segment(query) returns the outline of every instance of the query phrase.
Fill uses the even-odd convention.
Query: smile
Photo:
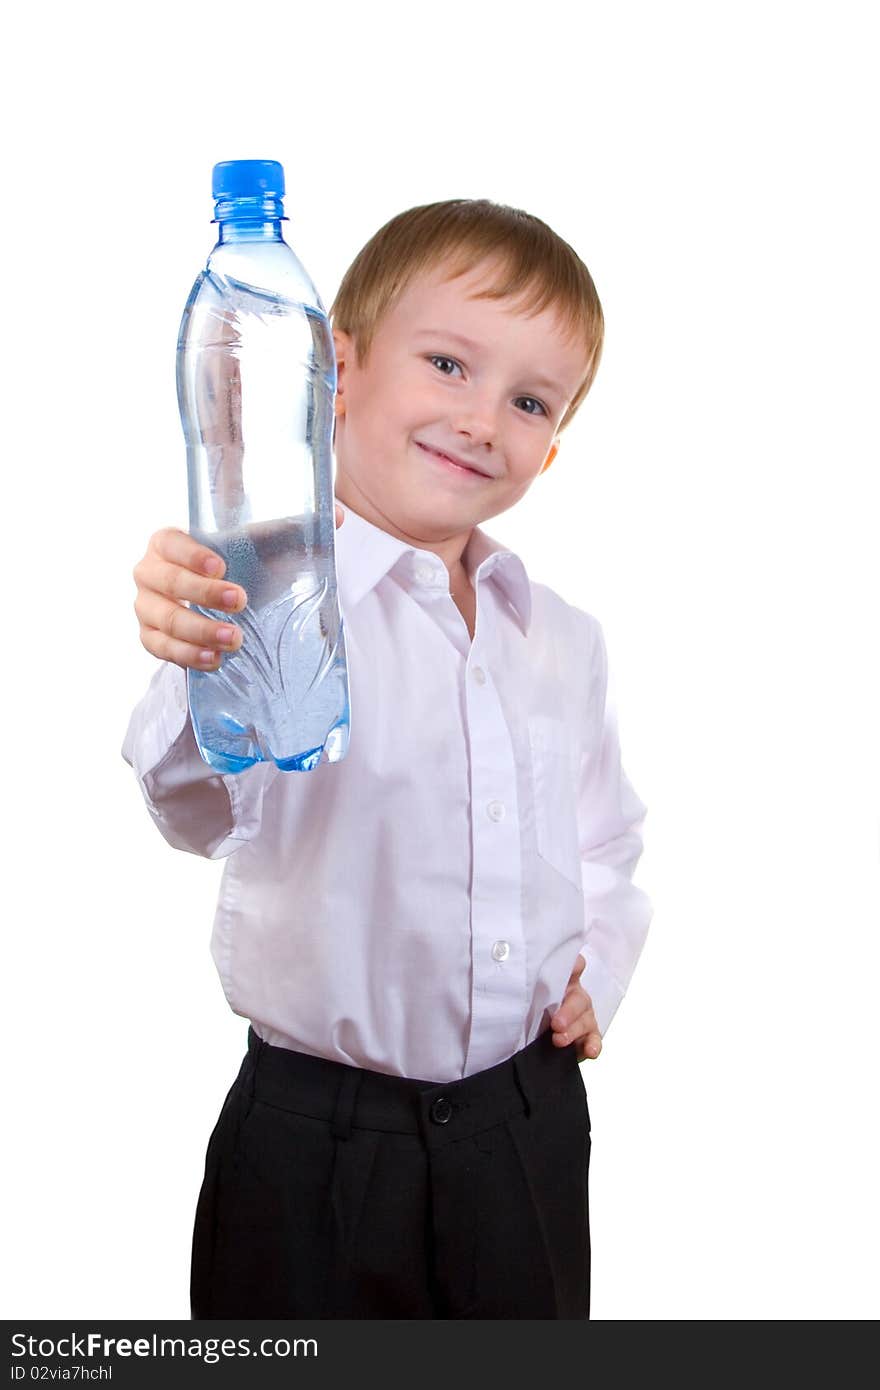
[[[459,465],[443,454],[419,442],[419,447],[431,458],[448,470],[460,476],[466,477],[486,479],[487,475],[482,473],[475,469]]]

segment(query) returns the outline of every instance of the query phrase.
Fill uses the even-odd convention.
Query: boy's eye
[[[529,397],[521,397],[517,399],[530,401],[539,407],[541,412],[546,415],[546,410],[541,402]],[[535,411],[527,411],[526,414],[535,414]]]
[[[428,358],[432,362],[444,362],[451,363],[455,366],[460,366],[454,359],[437,355],[432,355]],[[444,372],[443,374],[448,374]]]
[[[433,363],[450,363],[454,366],[460,367],[460,364],[454,359],[441,355],[434,354],[429,356],[428,360]],[[546,415],[547,411],[543,404],[535,398],[527,397],[520,397],[517,399],[528,401],[537,406],[542,414]],[[537,414],[534,410],[529,410],[524,413],[531,415]],[[443,375],[451,375],[444,371]]]

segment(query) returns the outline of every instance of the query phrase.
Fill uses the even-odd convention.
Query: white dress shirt
[[[622,770],[614,710],[606,707],[607,660],[600,623],[528,576],[520,558],[475,527],[462,559],[477,596],[474,641],[450,595],[448,570],[436,554],[400,541],[348,509],[335,538],[339,604],[345,627],[351,702],[350,746],[342,761],[299,773],[261,762],[235,775],[219,775],[198,754],[187,712],[185,671],[163,661],[131,717],[121,753],[134,770],[153,821],[172,847],[212,859],[226,858],[210,947],[228,1003],[269,1043],[372,1070],[441,1083],[462,1078],[507,1059],[545,1030],[562,1000],[578,952],[588,961],[580,983],[591,994],[600,1032],[605,1033],[631,977],[652,916],[650,901],[632,882],[646,812]]]

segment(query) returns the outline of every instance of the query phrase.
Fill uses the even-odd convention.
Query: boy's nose
[[[450,422],[454,434],[467,439],[472,446],[497,442],[498,425],[496,413],[491,407],[482,408],[476,404],[468,408],[460,407],[457,414]]]

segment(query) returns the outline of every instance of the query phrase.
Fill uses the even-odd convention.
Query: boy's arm
[[[643,848],[641,828],[648,809],[637,797],[622,768],[616,716],[613,701],[609,701],[607,649],[600,624],[594,618],[591,668],[593,673],[588,720],[591,735],[581,757],[578,791],[578,829],[585,908],[585,932],[582,953],[587,963],[580,983],[590,996],[600,1033],[604,1036],[626,990],[640,954],[653,913],[652,905],[645,893],[631,882]]]
[[[201,759],[188,713],[185,670],[171,662],[161,662],[145,695],[132,712],[121,754],[134,770],[149,813],[162,835],[173,847],[210,859],[224,858],[257,834],[260,826],[264,791],[278,769],[274,764],[258,764],[236,775],[223,776]]]

